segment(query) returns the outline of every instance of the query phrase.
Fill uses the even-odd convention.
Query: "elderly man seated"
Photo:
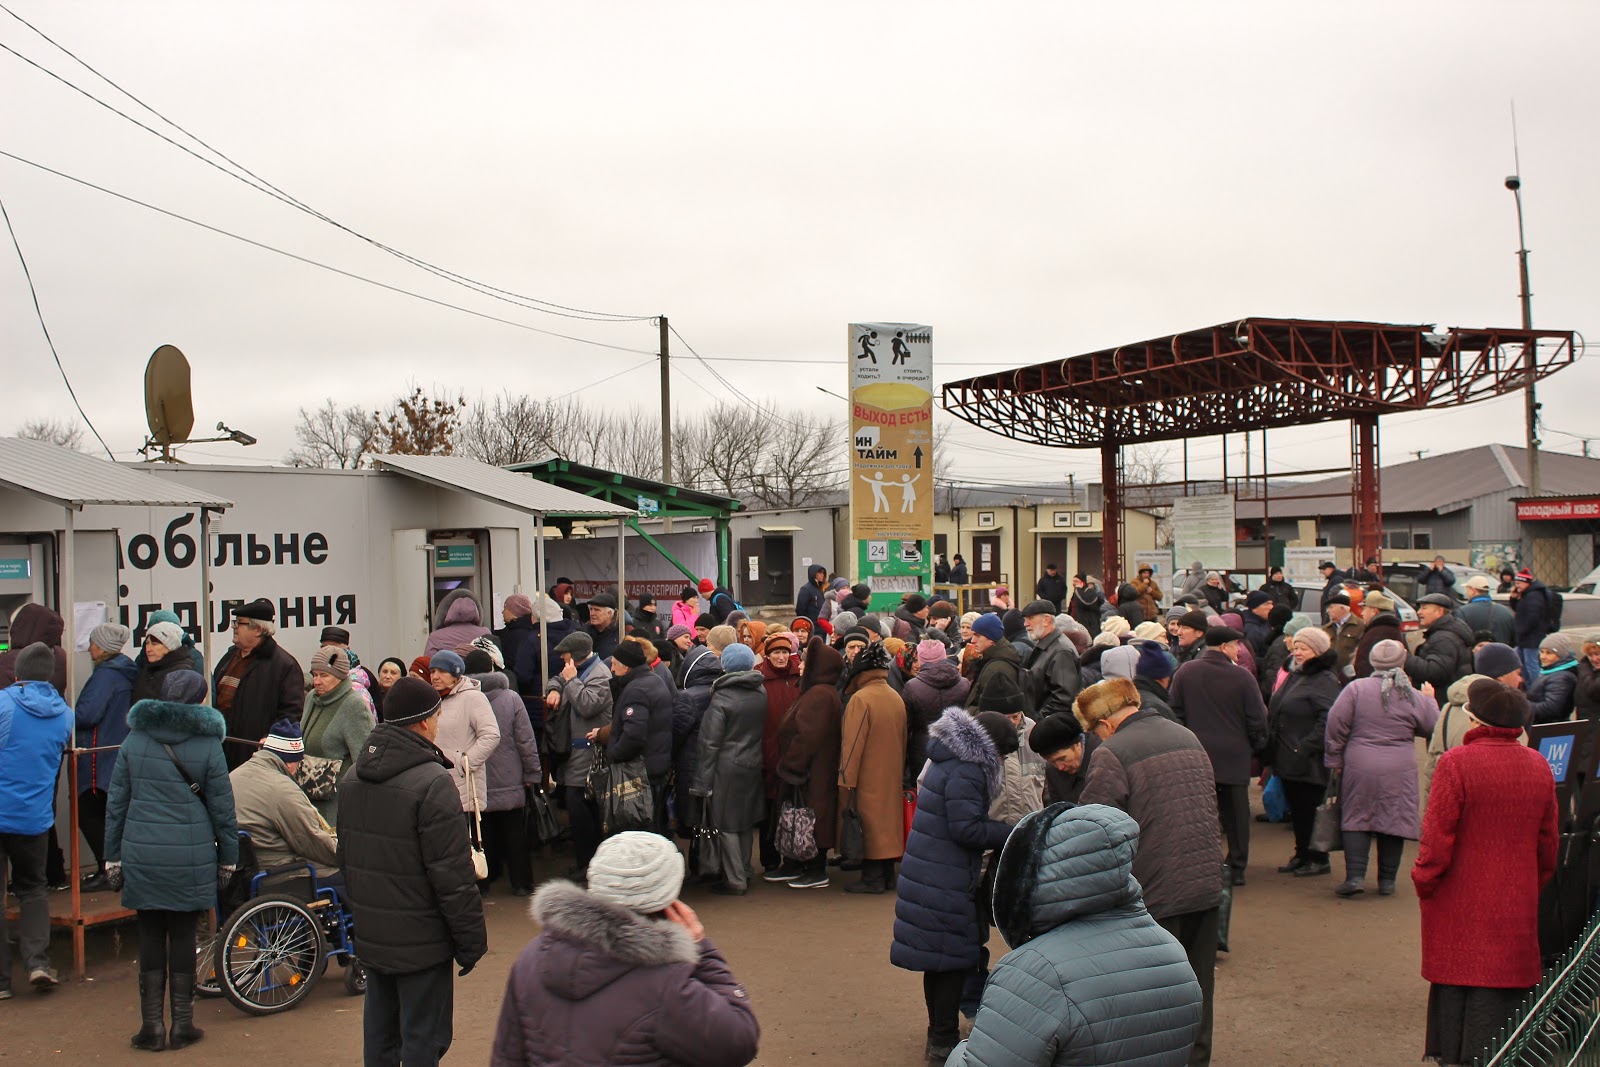
[[[337,839],[291,775],[304,756],[304,746],[300,725],[284,718],[273,725],[260,750],[230,773],[238,829],[250,834],[257,861],[262,868],[309,862],[318,867],[319,878],[337,864]]]

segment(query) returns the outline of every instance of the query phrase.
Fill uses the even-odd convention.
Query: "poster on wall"
[[[1202,495],[1175,498],[1170,520],[1174,531],[1174,552],[1177,563],[1187,568],[1196,560],[1207,570],[1231,571],[1236,568],[1235,497],[1231,494]]]
[[[1165,592],[1169,587],[1173,572],[1173,551],[1169,550],[1141,550],[1133,553],[1134,572],[1136,576],[1141,568],[1148,566],[1152,568],[1155,579]]]
[[[852,323],[848,327],[851,538],[857,541],[860,576],[874,587],[873,608],[896,606],[903,592],[924,591],[931,585],[934,501],[933,482],[933,386],[931,326],[905,323]]]
[[[1321,561],[1336,558],[1335,553],[1339,550],[1326,546],[1314,546],[1310,547],[1285,547],[1283,566],[1285,580],[1293,584],[1310,584],[1323,585],[1325,581],[1318,566]]]
[[[1520,561],[1521,546],[1519,541],[1497,541],[1476,540],[1469,542],[1469,563],[1471,567],[1491,573],[1497,573],[1504,566],[1516,567]]]

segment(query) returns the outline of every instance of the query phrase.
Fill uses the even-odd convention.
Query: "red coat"
[[[757,665],[762,676],[767,702],[767,709],[763,738],[763,774],[766,796],[775,800],[778,791],[779,731],[784,718],[798,697],[800,680],[799,657],[792,655],[785,671],[780,674],[765,657]]]
[[[1467,733],[1464,744],[1446,753],[1437,763],[1412,877],[1421,906],[1422,978],[1437,984],[1509,989],[1533,987],[1541,978],[1538,932],[1539,891],[1554,875],[1558,845],[1557,808],[1552,774],[1544,757],[1517,741],[1518,731],[1480,725]]]

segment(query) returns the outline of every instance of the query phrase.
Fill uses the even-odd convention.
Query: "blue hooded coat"
[[[232,790],[222,746],[226,728],[221,713],[207,706],[146,699],[135,704],[128,714],[129,733],[116,762],[109,790],[104,858],[123,865],[122,906],[136,910],[201,911],[214,907],[217,900],[217,866],[238,864],[239,845]],[[168,745],[203,795],[193,794],[163,745]]]
[[[891,963],[912,971],[943,972],[969,969],[979,965],[982,940],[975,895],[981,879],[983,854],[1004,844],[1011,826],[987,817],[992,802],[1002,789],[1002,762],[989,735],[972,716],[958,708],[950,708],[929,728],[928,763],[918,794],[917,807],[902,863],[898,884]]]
[[[996,867],[994,898],[996,924],[1011,949],[990,974],[969,1038],[958,1045],[946,1063],[952,1067],[1104,1067],[1135,1064],[1141,1067],[1185,1067],[1202,1019],[1202,993],[1182,946],[1149,915],[1131,868],[1140,830],[1131,816],[1110,806],[1057,804],[1023,819],[1006,843]]]
[[[47,832],[53,826],[55,787],[62,754],[72,738],[71,711],[52,684],[43,680],[13,683],[0,691],[0,833],[30,837]]]
[[[126,656],[119,653],[97,664],[79,695],[74,707],[76,726],[76,748],[119,747],[128,734],[127,719],[138,669],[135,663]],[[118,754],[115,750],[79,756],[78,787],[81,793],[93,790],[107,793]]]

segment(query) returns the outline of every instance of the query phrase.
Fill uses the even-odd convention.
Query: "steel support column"
[[[1106,443],[1101,446],[1102,485],[1103,491],[1102,551],[1103,563],[1102,589],[1108,597],[1114,595],[1120,583],[1122,558],[1124,515],[1123,509],[1124,493],[1121,447],[1115,443]]]
[[[1367,559],[1376,558],[1381,563],[1381,509],[1378,452],[1378,417],[1375,413],[1352,416],[1351,506],[1354,567],[1360,568]]]

